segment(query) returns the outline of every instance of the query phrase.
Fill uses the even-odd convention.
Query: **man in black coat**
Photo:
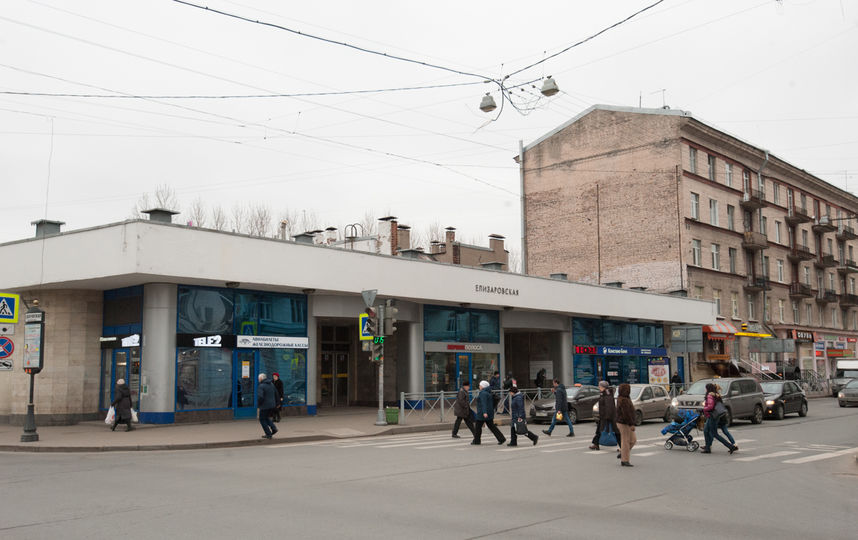
[[[273,380],[273,384],[276,390],[276,405],[272,412],[272,418],[274,422],[279,422],[281,419],[281,413],[280,413],[284,397],[284,386],[283,382],[280,378],[278,373],[272,373]]]
[[[131,411],[132,407],[132,403],[130,390],[124,379],[118,379],[116,383],[115,397],[111,405],[115,408],[115,419],[110,431],[114,431],[119,422],[124,422],[126,425],[126,431],[130,431],[135,429],[132,425],[132,416]]]
[[[270,379],[268,379],[265,373],[260,373],[258,377],[259,383],[257,389],[257,404],[259,411],[259,420],[264,432],[263,438],[270,439],[279,431],[270,418],[274,408],[276,407],[276,390]]]
[[[485,381],[480,381],[480,391],[477,401],[478,404],[477,417],[474,434],[474,439],[470,444],[477,445],[481,444],[481,436],[483,425],[486,424],[490,430],[495,436],[499,445],[503,444],[506,440],[493,421],[495,409],[489,382]]]
[[[452,438],[459,438],[458,431],[463,420],[473,436],[474,432],[474,425],[471,416],[473,413],[470,407],[470,382],[466,379],[458,392],[456,400],[453,406],[453,411],[456,417],[452,432]]]
[[[552,391],[555,395],[555,413],[552,417],[552,421],[548,429],[542,432],[550,436],[558,420],[558,414],[566,422],[569,428],[569,433],[566,437],[574,437],[574,429],[568,413],[568,407],[567,392],[565,387],[556,377],[553,381],[553,386]]]
[[[599,417],[599,421],[596,427],[596,433],[589,448],[592,450],[599,450],[600,446],[599,442],[601,434],[609,425],[616,437],[618,445],[617,447],[619,453],[620,433],[616,424],[616,413],[615,400],[613,394],[613,390],[607,381],[601,381],[599,384],[600,395],[598,405]]]

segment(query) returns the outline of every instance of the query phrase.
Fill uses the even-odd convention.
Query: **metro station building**
[[[169,423],[254,417],[257,373],[278,373],[284,383],[287,414],[315,415],[319,408],[377,404],[377,367],[361,349],[357,319],[366,308],[360,291],[378,289],[376,305],[392,298],[399,309],[395,333],[385,340],[384,401],[397,402],[401,391],[418,400],[424,392],[455,391],[463,381],[488,379],[493,371],[512,372],[521,387],[531,387],[539,369],[567,384],[594,383],[598,380],[649,382],[654,367],[675,365],[669,354],[670,327],[678,324],[707,325],[716,322],[713,302],[423,260],[210,230],[152,220],[139,219],[62,233],[57,222],[37,222],[37,237],[0,244],[0,256],[6,263],[0,282],[0,291],[20,294],[22,303],[37,300],[46,314],[45,367],[35,380],[35,411],[39,425],[72,423],[101,418],[112,399],[116,379],[127,380],[142,423]],[[0,377],[0,421],[21,424],[25,415],[29,380],[23,369],[24,317],[3,332],[17,345]]]

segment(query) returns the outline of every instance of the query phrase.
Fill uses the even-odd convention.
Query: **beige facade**
[[[743,323],[791,340],[794,330],[811,331],[828,349],[853,349],[858,332],[858,306],[855,220],[858,198],[754,146],[702,122],[685,111],[595,106],[525,148],[523,159],[526,225],[527,273],[542,276],[564,272],[570,279],[602,284],[621,281],[624,285],[716,301],[719,315],[739,327]],[[820,362],[811,343],[781,357],[751,354],[741,338],[730,352],[734,359],[760,369],[777,369],[774,361],[801,362],[803,368],[829,375],[830,367],[823,354]],[[728,365],[698,357],[699,374],[724,373]]]

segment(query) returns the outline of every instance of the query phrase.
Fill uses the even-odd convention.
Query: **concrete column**
[[[505,380],[507,371],[509,371],[506,366],[505,353],[505,341],[504,326],[505,312],[501,311],[498,318],[499,324],[499,337],[500,351],[498,365],[498,370],[501,375],[501,381]]]
[[[317,321],[313,313],[314,296],[307,294],[307,319],[308,345],[306,361],[307,378],[306,382],[307,394],[306,399],[307,411],[308,415],[316,415],[317,411],[318,357],[318,342]]]
[[[177,316],[177,285],[173,284],[153,283],[144,285],[141,364],[142,383],[146,392],[141,394],[140,421],[144,423],[173,423],[175,419],[176,326]]]
[[[559,341],[560,367],[559,374],[554,375],[566,386],[573,384],[573,357],[572,334],[571,330],[565,330],[559,333]]]
[[[406,338],[408,342],[407,351],[407,356],[404,367],[406,371],[406,383],[403,390],[408,393],[422,393],[424,389],[424,328],[422,317],[422,308],[421,308],[418,322],[411,323],[408,325]]]

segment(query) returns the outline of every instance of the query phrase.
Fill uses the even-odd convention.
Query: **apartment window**
[[[804,281],[805,285],[810,285],[810,273],[809,268],[810,267],[807,266],[803,267],[804,277]]]
[[[818,292],[822,293],[824,288],[824,276],[822,272],[817,272],[817,288]]]
[[[718,203],[718,201],[714,199],[709,199],[710,223],[710,225],[719,226]]]
[[[821,307],[818,311],[818,323],[819,327],[823,327],[825,326],[824,315],[824,311]]]
[[[757,182],[757,188],[762,194],[764,191],[764,180],[763,178],[759,173],[755,173]]]
[[[716,164],[716,158],[712,155],[708,155],[708,176],[711,181],[716,181],[716,174],[715,170]]]
[[[697,299],[702,299],[703,297],[704,292],[704,288],[701,286],[695,286],[694,289],[694,298]]]
[[[798,303],[795,301],[791,301],[793,314],[794,324],[798,325],[799,323],[800,325],[800,312]]]
[[[727,205],[727,228],[731,231],[735,231],[735,207],[731,205]]]
[[[778,319],[780,323],[784,323],[785,321],[785,302],[783,299],[779,299],[778,302]]]
[[[849,294],[855,294],[855,286],[856,282],[855,278],[849,278]]]
[[[850,261],[854,261],[853,252],[853,246],[851,245],[849,245],[847,249],[848,249],[848,258]]]
[[[735,319],[739,319],[739,300],[737,292],[731,292],[731,317]]]
[[[701,255],[702,257],[701,248],[701,241],[693,238],[692,243],[692,265],[697,266],[702,266]]]
[[[777,260],[777,276],[778,282],[783,283],[784,281],[784,261],[782,260]]]
[[[728,248],[728,252],[729,270],[731,274],[736,274],[737,254],[737,248]]]
[[[773,187],[773,200],[774,204],[780,204],[780,185],[774,182],[772,183]]]
[[[830,218],[831,216],[831,208],[829,204],[826,204],[825,207],[825,215]]]
[[[833,328],[837,328],[838,326],[838,319],[837,312],[838,308],[836,307],[832,307],[831,310],[831,323]]]
[[[828,274],[829,280],[829,290],[835,291],[835,283],[834,276],[833,272]]]
[[[745,170],[743,170],[743,191],[747,193],[749,189],[750,185],[750,176],[749,171]]]
[[[781,227],[782,223],[779,221],[775,221],[775,242],[780,244],[781,242],[782,244]]]
[[[691,195],[691,218],[695,220],[699,220],[699,203],[700,195],[692,192]]]
[[[761,216],[760,219],[760,230],[761,234],[767,237],[768,236],[767,229],[767,219],[765,216]]]
[[[697,168],[696,164],[697,160],[697,152],[696,148],[690,147],[689,150],[689,168],[690,172],[696,174],[697,172]]]
[[[768,322],[771,322],[771,318],[770,299],[767,295],[764,304],[764,320]]]
[[[827,238],[827,255],[833,255],[834,252],[833,247],[833,240],[829,238],[828,240]]]
[[[851,312],[852,325],[852,330],[858,330],[858,313],[857,315],[855,311]]]
[[[813,323],[813,308],[811,304],[805,304],[806,308],[806,314],[805,321],[806,319],[808,325],[812,325]]]
[[[721,314],[721,291],[719,290],[713,290],[713,301],[715,302],[716,308],[716,314],[719,315]]]
[[[763,276],[767,279],[769,279],[770,275],[770,261],[768,256],[763,256],[762,263],[762,270]]]
[[[746,296],[747,306],[748,320],[752,320],[755,319],[754,300],[752,295],[748,294]]]
[[[805,248],[809,249],[808,236],[808,231],[806,230],[802,230],[801,232],[802,244]]]
[[[711,247],[712,269],[715,270],[720,270],[720,245],[712,243]]]
[[[806,194],[802,193],[800,195],[800,208],[804,211],[802,212],[807,213],[807,199]]]
[[[725,182],[728,187],[733,187],[733,165],[729,163],[725,163]]]

